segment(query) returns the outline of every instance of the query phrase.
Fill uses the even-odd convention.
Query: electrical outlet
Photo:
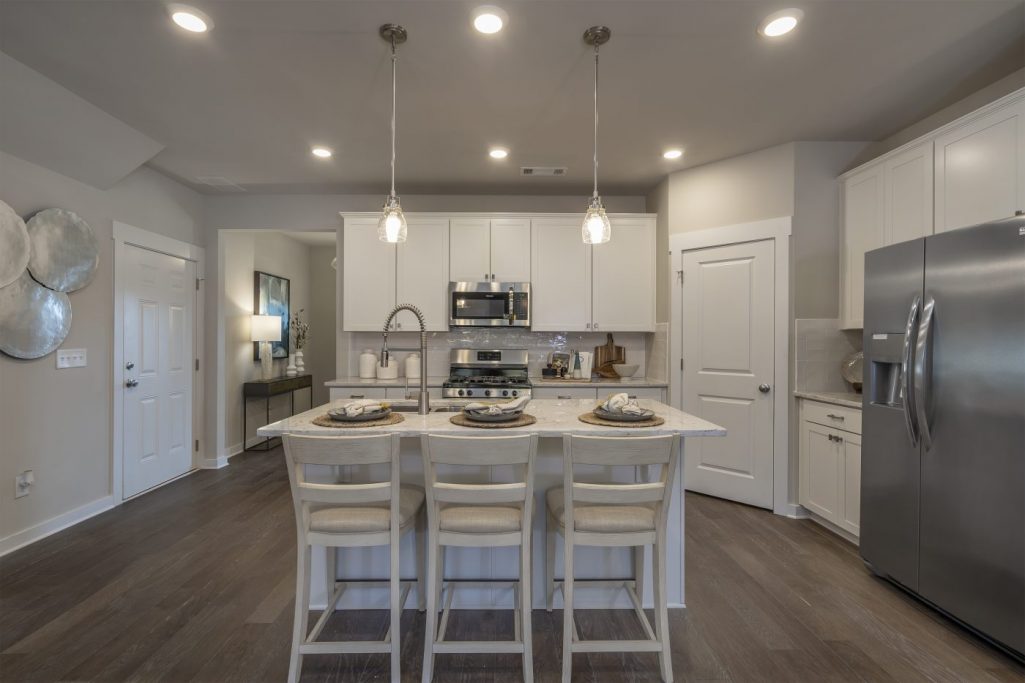
[[[17,475],[15,479],[15,498],[19,498],[28,495],[34,482],[34,474],[32,470],[26,470]]]
[[[58,349],[56,356],[57,369],[81,367],[87,366],[87,353],[86,349]]]

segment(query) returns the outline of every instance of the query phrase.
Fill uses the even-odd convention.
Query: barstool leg
[[[573,608],[573,548],[572,541],[568,536],[564,536],[565,549],[564,556],[564,572],[563,587],[564,611],[563,638],[563,656],[562,679],[563,683],[570,683],[572,667],[572,648],[574,627]]]
[[[335,591],[335,587],[337,575],[337,555],[338,549],[335,547],[325,547],[326,566],[325,569],[325,579],[326,599],[329,604]]]
[[[426,523],[426,511],[422,509],[417,515],[416,536],[415,543],[416,549],[417,575],[418,609],[421,613],[425,611],[427,599],[426,593],[428,584],[426,578],[426,546],[427,542]]]
[[[644,604],[645,572],[645,546],[633,546],[632,551],[633,555],[634,575],[635,591],[642,605]]]
[[[440,599],[438,587],[440,583],[438,580],[439,572],[437,536],[437,530],[432,527],[430,536],[428,540],[427,565],[427,593],[426,622],[424,638],[424,654],[422,670],[422,683],[430,683],[433,678],[434,653],[433,648],[437,635],[438,605]]]
[[[293,636],[288,679],[289,683],[297,683],[301,674],[302,656],[300,652],[300,645],[305,641],[308,624],[308,609],[309,599],[311,548],[308,544],[298,548],[296,574],[295,611],[293,625]]]
[[[524,647],[522,661],[524,683],[533,683],[532,634],[532,605],[531,572],[532,572],[530,546],[532,534],[524,532],[520,553],[521,562],[520,589],[519,593],[521,616],[520,622],[521,626],[521,640]]]
[[[653,570],[653,586],[655,590],[655,598],[656,636],[660,643],[659,661],[663,683],[673,683],[673,678],[669,637],[666,580],[665,526],[663,524],[656,535],[656,540],[653,550],[654,555]]]
[[[558,522],[553,517],[546,504],[546,609],[550,613],[553,609],[555,586],[556,536],[558,526]]]
[[[401,683],[400,665],[401,643],[401,631],[400,574],[400,535],[398,530],[392,529],[390,548],[390,578],[389,582],[390,598],[391,679],[392,683]]]

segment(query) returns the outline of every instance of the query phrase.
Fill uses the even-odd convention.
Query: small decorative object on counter
[[[308,331],[309,325],[304,319],[304,309],[301,309],[292,315],[289,324],[290,332],[294,342],[296,351],[294,361],[295,369],[297,374],[303,374],[305,370],[303,350],[308,340]]]
[[[409,379],[420,379],[420,356],[419,352],[413,352],[408,355],[405,360],[405,376]]]
[[[398,375],[398,361],[393,357],[389,357],[387,366],[383,366],[379,361],[376,365],[376,378],[384,380],[387,379],[397,379]]]
[[[608,332],[606,344],[595,348],[594,353],[594,365],[598,373],[602,377],[612,379],[620,378],[613,368],[613,364],[622,364],[626,362],[626,356],[624,347],[615,345],[613,339],[613,335]]]
[[[301,374],[305,373],[304,356],[303,351],[299,350],[295,354],[295,361],[297,373]]]
[[[841,362],[841,373],[845,381],[850,384],[855,392],[860,394],[862,392],[864,355],[863,351],[859,351],[850,355]]]
[[[368,348],[363,350],[359,357],[359,379],[374,379],[376,376],[376,367],[378,363],[377,355],[372,350]]]
[[[296,354],[292,353],[294,354],[289,354],[288,363],[285,373],[287,377],[295,377],[298,373],[296,365]]]

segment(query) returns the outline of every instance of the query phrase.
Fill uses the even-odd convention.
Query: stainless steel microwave
[[[530,284],[522,282],[451,282],[449,289],[449,325],[453,327],[530,327]]]

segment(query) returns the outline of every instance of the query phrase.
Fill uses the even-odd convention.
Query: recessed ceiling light
[[[683,153],[682,149],[669,149],[663,152],[663,156],[665,159],[672,160],[682,157]]]
[[[333,153],[331,149],[321,146],[316,146],[311,149],[311,153],[316,157],[325,159],[332,157]]]
[[[761,35],[772,38],[784,35],[792,31],[798,24],[803,16],[803,11],[795,8],[791,8],[778,11],[766,17],[759,26],[758,31]]]
[[[494,6],[482,6],[477,8],[474,12],[473,24],[476,30],[485,34],[493,34],[501,31],[508,19],[508,15],[501,8]]]
[[[493,148],[489,150],[489,156],[494,159],[505,159],[508,155],[508,150],[501,148]]]
[[[194,7],[178,4],[173,4],[168,6],[172,21],[177,25],[183,29],[195,33],[201,33],[206,32],[213,27],[213,23],[209,16]]]

